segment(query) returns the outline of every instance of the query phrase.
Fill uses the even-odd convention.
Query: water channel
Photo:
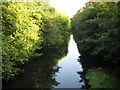
[[[63,45],[56,49],[57,48],[50,48],[44,51],[43,55],[40,57],[33,57],[29,63],[25,64],[23,68],[23,72],[14,78],[5,83],[3,80],[3,88],[49,88],[50,90],[56,88],[90,88],[91,86],[95,87],[104,88],[108,88],[108,87],[112,88],[119,87],[119,80],[116,76],[112,75],[114,74],[114,70],[112,66],[112,69],[109,63],[108,65],[108,62],[100,62],[101,60],[94,59],[90,57],[79,57],[80,55],[77,48],[77,44],[75,42],[73,38],[73,35],[70,36],[70,41],[68,45]],[[89,85],[87,80],[85,75],[87,75],[88,79],[90,80]]]
[[[54,88],[81,88],[84,84],[82,81],[81,83],[79,82],[81,79],[77,72],[79,71],[81,72],[83,71],[82,67],[83,66],[79,64],[78,60],[77,60],[80,55],[78,51],[77,46],[74,40],[72,35],[71,34],[70,41],[68,48],[68,52],[67,56],[58,62],[58,64],[61,68],[59,69],[59,73],[57,73],[57,75],[56,79],[59,83],[60,81],[60,84]]]
[[[79,71],[82,72],[83,70],[82,66],[77,60],[80,55],[78,51],[77,46],[73,38],[73,35],[70,36],[70,41],[68,46],[62,46],[59,51],[57,50],[51,50],[50,52],[46,52],[46,54],[41,58],[37,57],[33,58],[32,62],[27,64],[24,68],[24,72],[22,73],[12,80],[7,84],[4,85],[4,87],[9,88],[81,88],[84,84],[84,82],[79,82],[81,81],[81,77],[80,76],[77,72]],[[61,59],[61,56],[65,56],[63,57]]]

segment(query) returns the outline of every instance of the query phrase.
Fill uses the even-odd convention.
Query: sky
[[[86,2],[90,1],[91,0],[49,0],[50,6],[55,8],[57,10],[61,12],[66,14],[69,18],[72,18],[73,15],[76,14],[79,9],[84,6]]]

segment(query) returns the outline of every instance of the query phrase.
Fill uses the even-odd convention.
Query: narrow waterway
[[[84,81],[83,83],[82,80],[80,76],[81,75],[76,72],[82,72],[83,70],[82,65],[78,62],[77,58],[78,59],[80,55],[78,51],[77,46],[73,38],[73,35],[71,35],[69,45],[63,46],[62,46],[58,49],[53,48],[45,52],[42,57],[36,57],[32,58],[32,62],[29,63],[25,65],[24,70],[24,72],[17,76],[13,79],[11,80],[7,83],[3,83],[4,88],[80,88],[84,85]]]
[[[58,64],[61,68],[59,69],[59,73],[57,73],[57,75],[56,79],[60,84],[54,88],[81,88],[84,83],[79,81],[81,80],[81,79],[77,72],[79,71],[81,72],[83,71],[82,66],[78,61],[79,60],[77,60],[80,55],[78,51],[77,46],[73,38],[73,35],[71,35],[70,38],[70,42],[68,48],[68,52],[67,56],[58,62]]]

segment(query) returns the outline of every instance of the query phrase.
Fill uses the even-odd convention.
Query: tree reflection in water
[[[42,57],[36,57],[32,58],[32,61],[25,65],[24,68],[24,72],[19,75],[20,76],[15,77],[15,79],[11,80],[7,83],[2,83],[5,85],[3,85],[4,87],[2,88],[51,88],[58,85],[59,83],[56,81],[55,76],[56,78],[55,73],[57,73],[58,72],[60,67],[57,65],[58,59],[60,59],[62,57],[67,55],[68,51],[68,47],[67,45],[64,45],[60,46],[56,48],[50,48],[46,50],[45,51]]]

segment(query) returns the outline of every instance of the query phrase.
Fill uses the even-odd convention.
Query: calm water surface
[[[68,48],[68,52],[67,56],[58,62],[58,64],[61,68],[59,69],[59,73],[55,74],[57,75],[56,79],[60,84],[54,88],[81,88],[84,84],[83,82],[79,82],[81,79],[77,72],[80,71],[82,72],[83,71],[82,67],[83,66],[79,64],[77,58],[78,60],[78,58],[80,55],[78,51],[77,46],[73,38],[73,34],[72,36],[71,34],[70,41]]]
[[[20,75],[16,77],[12,80],[10,80],[6,85],[6,83],[2,85],[6,88],[81,88],[84,84],[85,83],[81,81],[80,74],[76,73],[81,71],[81,72],[83,71],[82,66],[77,60],[80,55],[78,51],[77,46],[73,38],[73,35],[71,35],[70,38],[70,42],[68,46],[62,46],[58,49],[60,50],[52,49],[50,50],[45,52],[42,57],[37,57],[33,58],[32,62],[27,64],[24,68],[24,72],[20,74]],[[61,57],[65,56],[64,57],[64,58]]]

